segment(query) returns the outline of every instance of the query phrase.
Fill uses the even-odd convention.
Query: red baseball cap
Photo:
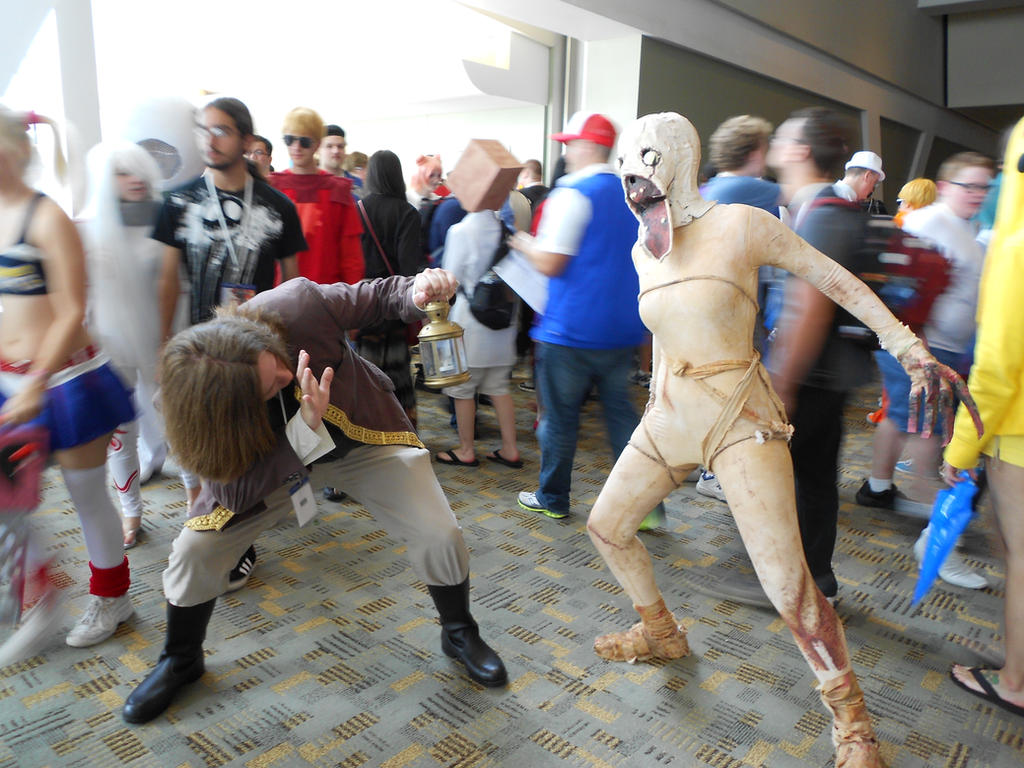
[[[616,131],[614,125],[603,115],[596,113],[577,112],[572,116],[563,132],[551,135],[552,139],[563,143],[579,139],[588,140],[606,147],[613,147],[616,139]]]

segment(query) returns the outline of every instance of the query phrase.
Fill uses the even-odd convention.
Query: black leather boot
[[[470,677],[484,686],[493,687],[506,686],[508,678],[504,664],[495,652],[480,637],[478,627],[469,610],[469,577],[461,584],[450,586],[440,586],[428,585],[428,589],[438,611],[442,625],[441,646],[445,654],[463,663]]]
[[[123,708],[123,719],[129,723],[145,723],[163,713],[181,688],[199,679],[204,672],[203,651],[202,646],[215,603],[215,599],[193,606],[184,608],[167,603],[167,634],[164,648],[155,667],[128,697]]]

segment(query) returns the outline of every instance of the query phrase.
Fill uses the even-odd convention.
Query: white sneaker
[[[706,471],[702,471],[696,485],[696,491],[701,494],[710,497],[715,498],[721,501],[726,501],[726,495],[720,483],[715,475]]]
[[[94,645],[110,637],[116,630],[118,625],[132,616],[134,609],[127,594],[117,597],[105,597],[90,595],[85,611],[79,620],[69,633],[66,639],[68,645],[74,647],[86,647]]]
[[[42,598],[22,616],[22,619],[15,631],[7,636],[0,645],[0,668],[14,663],[39,652],[43,644],[47,642],[51,633],[58,629],[64,618],[62,597],[58,590],[51,587]]]
[[[962,557],[954,548],[938,571],[939,577],[944,581],[955,586],[971,589],[984,589],[989,585],[985,577],[981,574],[971,569],[964,561]],[[923,561],[928,540],[928,530],[927,526],[914,544],[914,552],[915,558],[919,564]]]
[[[907,496],[901,491],[896,491],[892,507],[893,511],[906,516],[928,521],[931,516],[933,508],[932,504],[913,500]]]

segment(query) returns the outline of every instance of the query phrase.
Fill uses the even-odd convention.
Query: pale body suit
[[[786,622],[823,688],[836,687],[841,701],[830,704],[847,738],[852,731],[871,744],[870,725],[851,671],[842,625],[813,580],[803,558],[796,513],[794,483],[787,438],[792,430],[759,362],[754,363],[753,335],[758,267],[766,265],[782,268],[809,281],[880,334],[883,344],[898,358],[918,340],[895,319],[871,291],[841,266],[814,249],[771,215],[744,205],[717,205],[689,223],[674,229],[671,251],[659,261],[638,241],[632,256],[640,279],[640,314],[655,337],[650,400],[640,424],[615,465],[593,509],[588,524],[594,542],[636,607],[649,606],[661,601],[649,555],[635,532],[646,513],[680,484],[690,469],[702,463],[720,477],[738,528],[764,590]],[[743,382],[739,396],[724,404]]]

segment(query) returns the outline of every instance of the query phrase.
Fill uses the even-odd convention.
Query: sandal
[[[471,462],[462,461],[456,454],[454,449],[441,452],[435,455],[436,462],[443,464],[470,467],[478,467],[480,464],[479,460],[475,458]]]
[[[515,469],[523,468],[523,463],[522,458],[511,460],[507,459],[500,454],[500,449],[496,449],[484,457],[488,460]]]
[[[982,690],[977,690],[968,686],[954,675],[954,671],[958,665],[954,665],[950,670],[950,677],[956,685],[969,693],[1019,716],[1024,716],[1024,706],[1017,705],[1002,698],[985,676],[985,672],[994,672],[995,670],[987,669],[980,667],[962,667],[970,674]]]
[[[143,533],[141,523],[141,518],[133,518],[139,521],[139,525],[134,528],[123,528],[123,548],[126,550],[135,547],[139,542],[140,537]]]

